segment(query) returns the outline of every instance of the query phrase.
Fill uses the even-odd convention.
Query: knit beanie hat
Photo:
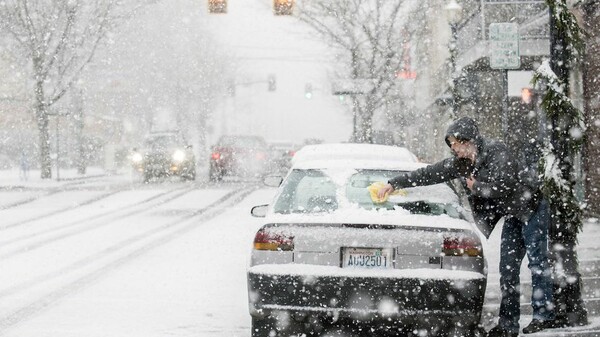
[[[449,137],[452,136],[459,140],[464,141],[474,140],[479,138],[479,132],[478,127],[476,123],[472,118],[468,117],[462,117],[454,122],[449,126],[447,130],[445,140],[449,147],[450,146]]]

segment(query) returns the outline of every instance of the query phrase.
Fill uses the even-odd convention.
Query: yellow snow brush
[[[383,203],[387,201],[390,193],[387,193],[383,198],[379,198],[378,195],[378,191],[387,184],[383,182],[375,182],[368,186],[367,188],[370,194],[371,198],[374,203]],[[391,194],[392,195],[400,195],[405,196],[408,194],[405,190],[401,189],[395,189]]]

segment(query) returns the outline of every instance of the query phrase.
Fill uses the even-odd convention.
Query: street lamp
[[[456,118],[458,111],[456,83],[456,74],[457,40],[457,31],[459,22],[461,21],[463,7],[455,0],[449,0],[444,8],[445,15],[451,29],[451,35],[449,44],[450,58],[449,62],[450,66],[451,91],[452,95],[452,110],[453,118]]]

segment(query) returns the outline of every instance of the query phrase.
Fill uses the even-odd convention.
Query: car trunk
[[[233,148],[223,147],[221,148],[217,148],[213,151],[221,153],[222,159],[228,168],[232,170],[251,170],[262,169],[262,167],[266,161],[266,151],[252,148],[237,147]]]
[[[448,244],[452,238],[459,238],[463,237],[476,238],[473,233],[463,230],[428,227],[385,225],[337,224],[277,224],[266,226],[265,230],[281,237],[293,238],[293,262],[297,263],[338,266],[343,267],[412,269],[416,268],[443,268],[444,258],[447,252]],[[475,243],[480,245],[478,238]],[[452,261],[447,259],[447,263]]]

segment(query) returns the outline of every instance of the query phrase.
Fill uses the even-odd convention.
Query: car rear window
[[[441,184],[405,189],[406,195],[392,196],[384,203],[374,203],[367,188],[374,182],[385,182],[403,172],[390,170],[351,170],[339,171],[308,169],[294,169],[288,176],[281,189],[273,208],[275,213],[318,213],[335,211],[344,204],[340,198],[344,198],[345,204],[354,207],[358,206],[364,209],[383,209],[392,211],[397,210],[407,211],[412,214],[439,215],[445,214],[454,218],[463,218],[458,205],[458,198],[452,189],[445,184]]]
[[[428,186],[420,186],[401,190],[399,194],[390,196],[385,203],[374,203],[371,198],[370,194],[367,187],[376,182],[386,182],[392,178],[404,172],[384,170],[362,170],[351,176],[348,181],[345,187],[345,193],[350,202],[357,204],[363,208],[370,209],[389,209],[387,210],[400,209],[406,210],[413,214],[436,215],[445,214],[455,218],[463,218],[458,208],[458,197],[450,187],[446,184],[439,184]]]
[[[164,135],[160,136],[154,136],[146,139],[144,144],[146,148],[153,149],[157,149],[173,147],[179,145],[178,140],[176,136],[167,135]]]
[[[275,212],[280,213],[308,213],[328,211],[336,210],[338,207],[336,196],[337,185],[323,172],[319,170],[293,170],[287,178],[284,184],[275,204]]]

